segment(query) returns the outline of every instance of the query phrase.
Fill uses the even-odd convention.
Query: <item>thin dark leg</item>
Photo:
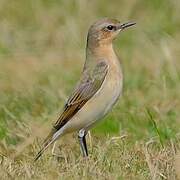
[[[85,130],[81,129],[78,134],[78,138],[79,138],[80,145],[83,156],[83,157],[87,157],[88,155],[87,145],[86,142],[86,137],[85,139],[87,132]]]

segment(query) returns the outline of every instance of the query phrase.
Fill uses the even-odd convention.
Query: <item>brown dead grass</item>
[[[13,159],[1,156],[1,177],[4,179],[42,179],[51,179],[55,178],[62,179],[116,179],[120,178],[124,179],[175,179],[175,175],[173,166],[175,153],[176,151],[174,142],[171,147],[169,147],[159,150],[158,143],[154,141],[147,142],[146,144],[139,142],[130,145],[130,141],[131,137],[122,135],[121,137],[113,137],[101,138],[101,142],[99,139],[93,138],[93,149],[90,148],[90,155],[87,159],[83,159],[80,155],[79,148],[71,136],[64,137],[60,144],[56,146],[55,151],[57,155],[52,157],[50,150],[50,148],[38,162],[34,163],[31,155],[38,151],[38,143],[28,145],[20,156],[13,160]],[[175,166],[177,171],[179,161],[176,156],[176,162]]]

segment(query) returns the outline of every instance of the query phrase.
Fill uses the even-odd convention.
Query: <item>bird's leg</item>
[[[80,144],[81,149],[83,156],[83,157],[87,157],[88,155],[87,145],[86,142],[86,137],[85,139],[87,132],[83,129],[81,129],[78,134],[78,136]]]

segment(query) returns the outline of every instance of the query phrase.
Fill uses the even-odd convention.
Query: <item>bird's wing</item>
[[[43,146],[41,150],[37,155],[35,159],[36,160],[37,160],[48,146],[54,142],[57,138],[58,137],[54,137],[54,134],[59,130],[76,114],[91,97],[99,90],[106,76],[108,70],[108,66],[106,62],[104,61],[100,61],[95,67],[92,72],[92,73],[84,75],[80,82],[77,86],[65,105],[62,113],[58,119],[55,123],[50,133],[45,140],[43,144]]]
[[[108,66],[104,61],[100,61],[95,67],[92,73],[92,75],[88,76],[82,76],[84,77],[80,82],[77,87],[72,94],[68,100],[64,108],[64,110],[63,112],[54,125],[54,128],[58,130],[71,119],[74,114],[78,112],[87,101],[99,90],[104,80],[107,73]]]

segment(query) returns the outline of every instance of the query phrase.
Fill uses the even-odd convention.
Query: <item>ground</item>
[[[125,179],[165,179],[172,180],[177,179],[180,171],[180,100],[180,60],[180,44],[180,19],[179,15],[180,7],[180,0],[155,0],[149,1],[139,0],[106,2],[102,1],[73,0],[67,1],[45,0],[34,1],[22,0],[17,1],[7,0],[0,0],[0,134],[0,179]],[[119,38],[113,43],[117,54],[120,58],[124,74],[124,84],[123,95],[109,115],[105,117],[103,122],[93,129],[87,138],[90,156],[86,159],[82,159],[76,134],[70,134],[60,139],[55,148],[55,156],[50,155],[52,147],[47,150],[40,160],[34,163],[33,159],[52,124],[57,118],[67,98],[78,79],[82,70],[85,56],[85,45],[88,26],[101,17],[112,17],[124,22],[132,20],[137,22],[136,26],[120,34]]]

